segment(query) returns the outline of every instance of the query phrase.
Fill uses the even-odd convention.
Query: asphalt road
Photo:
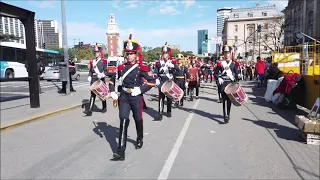
[[[12,100],[24,98],[28,98],[29,96],[29,86],[28,82],[23,82],[18,81],[14,82],[1,82],[0,85],[0,102],[10,101]],[[62,85],[62,83],[58,81],[53,81],[41,80],[40,82],[41,90],[43,93],[48,92],[52,92],[56,91],[57,92],[61,89]],[[75,90],[83,88],[88,87],[87,77],[86,76],[82,76],[81,75],[80,80],[76,81],[74,80],[72,83]]]
[[[139,150],[134,149],[136,134],[134,120],[130,122],[125,162],[111,162],[112,152],[116,149],[119,123],[118,110],[112,106],[112,102],[108,100],[108,112],[104,114],[99,112],[94,112],[92,117],[84,117],[82,108],[76,110],[1,133],[1,179],[145,179],[319,179],[319,146],[305,145],[298,136],[296,127],[263,103],[259,97],[254,97],[248,87],[246,91],[252,96],[246,106],[232,107],[231,119],[229,124],[224,124],[222,117],[222,104],[216,103],[216,88],[211,85],[207,85],[200,89],[200,98],[191,102],[186,102],[184,108],[173,108],[173,117],[158,122],[152,121],[157,105],[156,88],[149,91],[145,97],[149,109],[144,112],[144,147]],[[97,111],[101,107],[101,103],[97,102]]]

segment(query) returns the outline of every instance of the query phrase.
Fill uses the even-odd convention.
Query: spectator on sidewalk
[[[74,75],[76,73],[75,64],[70,58],[69,61],[69,75],[70,87],[70,91],[72,92],[76,92],[73,87],[72,84],[72,75]],[[60,92],[61,93],[66,93],[66,91],[67,81],[63,81],[62,84],[62,88]],[[63,57],[60,62],[64,62],[64,57]]]
[[[259,55],[257,58],[257,62],[255,66],[255,72],[257,76],[258,80],[258,88],[261,88],[262,87],[262,83],[264,79],[264,74],[266,67],[266,65],[264,61],[262,60],[261,59]]]

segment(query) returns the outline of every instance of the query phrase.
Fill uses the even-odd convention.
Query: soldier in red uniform
[[[107,60],[104,59],[102,51],[96,46],[94,51],[96,58],[91,60],[89,63],[90,64],[89,68],[90,67],[89,71],[88,80],[90,82],[90,86],[91,85],[98,80],[100,80],[104,82],[105,84],[105,78],[107,71]],[[87,116],[91,116],[92,114],[92,109],[95,103],[96,95],[95,93],[91,91],[91,95],[89,104],[89,108],[84,112]],[[105,113],[107,109],[106,101],[102,101],[102,112]]]
[[[232,82],[236,81],[238,74],[237,68],[231,57],[232,47],[226,45],[224,46],[223,47],[224,59],[217,63],[217,66],[214,73],[214,77],[218,80],[218,89],[222,96],[223,102],[223,114],[225,123],[228,123],[230,119],[231,103],[231,101],[227,95],[224,91],[226,86]],[[226,103],[227,105],[227,113],[226,110]]]
[[[140,149],[143,144],[143,116],[142,118],[144,103],[142,94],[146,92],[155,86],[155,79],[149,71],[148,67],[139,62],[140,58],[138,60],[137,56],[142,57],[140,50],[140,46],[138,42],[134,40],[131,40],[131,34],[129,39],[124,41],[124,48],[126,63],[118,67],[118,80],[115,75],[110,79],[109,83],[109,87],[111,94],[111,96],[114,100],[118,100],[119,110],[120,126],[119,137],[119,141],[117,151],[113,155],[113,160],[124,160],[127,140],[127,132],[129,124],[129,117],[130,111],[132,111],[136,126],[137,134],[136,149]],[[121,85],[121,89],[119,99],[115,90],[116,80]],[[143,83],[143,77],[147,81]]]
[[[179,71],[179,67],[176,65],[176,61],[172,58],[172,48],[166,44],[162,47],[162,57],[160,60],[156,62],[155,69],[155,73],[160,80],[157,79],[157,83],[156,83],[159,88],[158,112],[154,120],[157,121],[163,120],[162,119],[164,111],[164,106],[165,94],[161,92],[161,88],[163,84],[164,83],[169,80],[173,80],[174,78],[174,74],[172,74],[176,71]],[[167,116],[171,118],[171,112],[172,100],[167,97]]]

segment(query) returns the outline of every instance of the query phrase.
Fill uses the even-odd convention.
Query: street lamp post
[[[69,88],[70,84],[69,73],[69,60],[68,51],[67,34],[66,18],[65,15],[65,5],[64,0],[61,0],[61,10],[62,26],[62,30],[63,38],[62,36],[63,41],[64,53],[64,62],[66,63],[67,69],[66,67],[67,75],[66,95],[70,94],[70,90]]]

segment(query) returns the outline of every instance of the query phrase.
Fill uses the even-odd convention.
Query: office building
[[[228,18],[231,12],[232,8],[226,7],[222,8],[217,9],[217,37],[220,39],[222,39],[222,33],[224,26],[225,19]],[[218,55],[220,52],[220,50],[221,44],[216,44],[216,51]]]
[[[198,54],[200,55],[208,53],[208,49],[209,45],[208,47],[209,42],[207,41],[206,43],[205,38],[207,34],[208,37],[208,30],[198,30]]]
[[[35,23],[35,27],[36,41],[37,47],[42,48],[62,48],[62,36],[58,28],[58,22],[53,20],[37,20],[36,18]]]
[[[272,33],[278,34],[280,31],[283,18],[279,14],[276,9],[275,5],[270,5],[264,6],[256,5],[255,7],[249,8],[244,8],[232,9],[229,18],[227,18],[224,25],[223,36],[223,42],[227,44],[235,47],[234,52],[236,57],[238,56],[245,57],[247,51],[248,53],[248,58],[255,60],[256,57],[260,55],[263,58],[267,57],[271,55],[271,49],[275,50],[279,47],[283,46],[283,36],[278,36],[276,40],[272,35]],[[261,25],[261,32],[257,33],[258,25]]]
[[[6,36],[10,36],[15,37],[20,39],[12,39],[10,38],[11,41],[24,44],[25,42],[25,31],[24,26],[20,20],[16,18],[15,18],[0,16],[0,34],[2,37]]]
[[[285,15],[285,28],[284,41],[284,45],[288,46],[293,45],[302,44],[303,40],[302,36],[296,36],[301,32],[310,36],[316,39],[320,40],[320,0],[288,0],[288,6],[282,11]],[[305,41],[309,40],[307,37]]]

